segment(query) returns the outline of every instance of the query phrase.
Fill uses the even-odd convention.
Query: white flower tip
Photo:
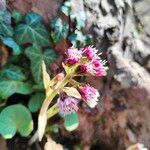
[[[98,104],[97,103],[96,101],[89,101],[87,104],[90,106],[88,107],[94,108],[96,108],[94,107]]]

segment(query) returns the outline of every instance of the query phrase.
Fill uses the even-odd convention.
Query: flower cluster
[[[59,110],[60,114],[65,115],[69,114],[73,112],[76,112],[78,109],[78,105],[77,107],[78,101],[78,100],[72,97],[65,97],[63,98],[59,98],[58,100]]]
[[[66,65],[71,68],[74,64],[78,64],[76,66],[79,68],[77,73],[85,76],[89,75],[96,76],[102,76],[106,75],[106,72],[107,68],[105,65],[106,62],[101,60],[100,56],[99,58],[98,50],[97,50],[91,46],[88,47],[80,49],[72,48],[74,47],[69,48],[66,52]],[[97,105],[100,95],[97,89],[96,89],[89,84],[85,84],[81,86],[79,82],[79,85],[73,85],[76,86],[76,87],[77,92],[81,95],[82,100],[89,105],[89,107],[93,108]],[[71,114],[69,113],[76,112],[78,109],[78,99],[74,98],[77,95],[70,95],[63,98],[59,98],[58,100],[59,112],[64,115]]]
[[[80,90],[81,94],[84,102],[85,102],[92,108],[94,108],[97,104],[99,96],[100,96],[98,90],[91,86],[92,85],[87,84],[83,86],[80,88]]]
[[[66,62],[68,62],[70,64],[74,64],[78,62],[83,58],[81,57],[85,57],[87,58],[87,62],[83,63],[80,68],[81,72],[84,73],[89,74],[95,76],[102,76],[106,75],[107,66],[106,68],[105,64],[106,62],[101,60],[99,56],[100,55],[96,53],[99,51],[94,48],[90,46],[85,48],[78,50],[79,49],[69,48],[66,53],[67,57]]]
[[[38,134],[39,140],[41,140],[43,136],[46,125],[46,119],[51,117],[58,113],[59,113],[63,116],[65,120],[64,124],[67,130],[70,131],[74,130],[78,125],[78,117],[76,113],[78,111],[79,107],[78,105],[80,100],[81,100],[86,103],[89,107],[94,108],[98,103],[98,102],[100,95],[97,89],[93,87],[89,84],[76,81],[76,77],[89,76],[102,76],[106,75],[106,72],[107,68],[105,65],[105,61],[102,61],[100,57],[99,58],[98,50],[97,50],[91,46],[88,47],[80,49],[77,49],[72,47],[68,49],[67,50],[65,54],[66,54],[66,60],[62,64],[65,72],[66,73],[62,72],[58,74],[52,79],[51,80],[46,70],[46,66],[44,62],[42,63],[43,79],[45,89],[46,93],[46,97],[41,108],[38,121]],[[57,101],[52,107],[47,110],[49,106],[51,101],[57,96],[55,95],[59,95],[59,97]],[[74,123],[70,120],[75,120],[74,124],[71,123]],[[43,123],[44,120],[44,125]]]
[[[104,67],[104,62],[100,60],[96,59],[94,60],[89,61],[91,62],[87,62],[81,66],[81,72],[84,73],[90,74],[94,76],[102,76],[106,75],[106,69],[108,68]]]
[[[67,57],[66,61],[71,64],[75,64],[76,63],[81,59],[82,55],[82,51],[71,47],[71,48],[68,49],[66,53]]]
[[[94,59],[98,59],[99,58],[97,54],[97,53],[99,51],[94,48],[90,46],[88,47],[87,47],[84,49],[83,49],[85,56],[86,56],[90,59],[93,60]]]

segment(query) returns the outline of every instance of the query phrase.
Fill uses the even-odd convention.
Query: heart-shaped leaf
[[[52,20],[50,24],[50,25],[53,30],[51,33],[51,37],[52,37],[54,43],[57,43],[63,39],[67,37],[69,30],[69,25],[67,24],[62,24],[62,20],[59,18],[55,18],[57,19]]]
[[[81,45],[85,45],[86,43],[85,42],[86,38],[81,31],[77,30],[75,30],[74,33],[71,34],[68,38],[72,43],[73,44],[77,47]]]
[[[70,0],[66,0],[63,4],[60,9],[66,16],[69,16],[71,9],[71,4]]]
[[[13,30],[11,26],[11,16],[9,12],[5,9],[3,10],[4,9],[0,10],[0,35],[7,36],[12,36],[13,34]]]
[[[22,15],[21,14],[18,10],[14,10],[12,13],[12,18],[14,19],[15,23],[19,23],[22,19]]]
[[[32,92],[32,85],[28,83],[25,83],[21,81],[9,80],[4,80],[6,81],[1,81],[0,84],[0,96],[2,99],[6,99],[10,96],[15,93],[24,94],[31,94]]]
[[[28,106],[31,112],[37,112],[40,108],[41,107],[45,97],[44,93],[37,93],[33,95],[29,101]]]
[[[27,56],[30,60],[31,62],[31,68],[32,74],[36,83],[38,83],[42,81],[42,64],[43,60],[48,64],[52,63],[53,61],[54,63],[54,59],[55,61],[57,57],[55,53],[52,49],[47,49],[43,54],[42,51],[41,47],[37,46],[38,45],[34,45],[31,47],[27,48],[25,52]]]
[[[42,23],[42,17],[35,13],[28,13],[25,17],[25,24],[19,24],[15,29],[15,38],[18,43],[21,44],[32,43],[30,44],[34,43],[40,46],[44,46],[45,47],[50,45],[50,39],[49,34],[45,27]]]
[[[17,105],[12,105],[5,108],[0,114],[0,133],[4,138],[9,139],[13,137],[17,130],[22,136],[26,136],[25,137],[29,135],[33,129],[33,123],[32,118],[30,112],[27,108],[20,104],[15,104]]]
[[[14,38],[7,37],[3,37],[1,36],[0,38],[6,46],[10,47],[10,49],[11,47],[13,51],[13,55],[19,55],[21,52],[21,47],[12,39]]]
[[[11,65],[8,66],[7,64],[1,71],[0,69],[0,76],[4,78],[6,78],[12,80],[17,80],[22,81],[26,80],[26,76],[25,75],[22,71],[22,70],[19,66]]]
[[[64,125],[66,129],[66,130],[71,131],[75,130],[78,126],[79,125],[78,116],[76,113],[73,113],[69,114],[65,116],[64,115],[64,119],[65,123],[64,121]]]

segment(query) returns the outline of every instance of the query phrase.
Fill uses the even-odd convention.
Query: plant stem
[[[56,85],[52,90],[49,96],[47,97],[46,98],[43,103],[39,114],[38,123],[38,129],[34,136],[31,139],[31,144],[32,142],[32,141],[36,141],[38,138],[39,135],[39,140],[41,140],[43,136],[45,129],[47,121],[47,119],[52,117],[58,113],[58,111],[57,104],[54,104],[48,111],[48,108],[51,102],[54,98],[64,86],[68,83],[70,79],[72,79],[73,76],[78,66],[78,65],[71,67],[69,72],[70,73],[66,75],[63,81],[57,84]],[[45,117],[46,115],[46,119]],[[39,134],[40,132],[40,136]],[[41,121],[43,122],[40,122]]]
[[[28,145],[32,145],[36,140],[37,142],[38,136],[38,129],[34,134],[29,141]]]
[[[47,112],[47,117],[48,119],[52,117],[58,113],[58,107],[56,102]]]

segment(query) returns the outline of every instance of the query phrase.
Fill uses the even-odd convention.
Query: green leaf
[[[33,95],[29,101],[28,106],[31,112],[37,112],[40,108],[41,107],[45,97],[45,94],[43,93],[37,93]]]
[[[59,18],[55,18],[57,19],[52,20],[50,24],[50,25],[53,29],[52,33],[51,31],[51,36],[53,40],[54,43],[57,43],[63,39],[67,37],[69,30],[69,25],[67,24],[62,24],[62,20]]]
[[[8,65],[10,66],[7,66],[1,70],[0,71],[0,76],[4,78],[6,78],[12,80],[17,80],[22,81],[26,80],[26,76],[25,75],[22,71],[22,69],[18,66],[12,65]]]
[[[30,44],[34,43],[40,46],[44,46],[45,47],[50,45],[50,39],[49,34],[47,30],[43,24],[42,25],[42,20],[41,16],[37,15],[39,14],[33,13],[28,13],[25,17],[25,24],[19,24],[15,29],[15,38],[18,43],[21,44],[32,43]]]
[[[11,14],[6,10],[0,10],[0,35],[7,36],[12,36],[13,34],[13,30],[11,26]]]
[[[4,80],[4,79],[1,75],[0,78],[0,82]]]
[[[57,134],[59,131],[59,126],[56,124],[52,124],[54,125],[48,125],[46,129],[46,131],[49,131]]]
[[[86,35],[85,38],[86,45],[93,45],[94,43],[93,37],[90,35]]]
[[[31,47],[27,48],[25,52],[28,58],[30,59],[31,63],[31,68],[32,74],[36,83],[42,82],[43,81],[42,78],[42,61],[44,60],[46,64],[49,64],[55,61],[57,57],[55,53],[52,49],[47,49],[43,54],[42,51],[41,47],[37,46],[38,45],[34,45]]]
[[[78,116],[76,113],[73,113],[69,114],[65,116],[64,115],[64,119],[65,123],[64,121],[64,125],[66,129],[66,130],[71,131],[75,130],[78,126],[79,125]]]
[[[71,9],[71,4],[70,0],[66,0],[68,1],[65,1],[63,5],[61,6],[60,10],[67,16],[69,16]]]
[[[3,99],[7,99],[7,98],[15,93],[24,94],[24,95],[31,94],[32,92],[32,85],[28,83],[25,83],[21,81],[7,80],[3,81],[1,81],[0,84],[0,97]]]
[[[52,28],[56,28],[62,26],[62,22],[61,18],[55,18],[55,19],[51,21],[50,25]]]
[[[77,30],[74,30],[76,31],[67,38],[72,42],[72,44],[76,47],[77,47],[85,45],[86,44],[85,40],[86,42],[86,38],[81,31]]]
[[[85,27],[85,23],[87,18],[86,19],[86,15],[84,11],[80,11],[80,13],[78,10],[76,13],[75,11],[72,15],[71,13],[71,19],[76,21],[76,28],[79,30],[84,27]]]
[[[13,55],[17,55],[21,54],[22,49],[21,48],[14,40],[13,38],[8,37],[4,37],[0,36],[1,39],[5,45],[11,48],[12,48],[13,52]]]
[[[15,104],[17,105],[12,105],[5,108],[0,114],[0,133],[4,138],[9,139],[13,137],[15,134],[17,130],[21,135],[25,137],[29,135],[33,129],[33,123],[32,118],[30,112],[27,108],[20,104]]]
[[[64,87],[63,90],[68,96],[70,96],[74,97],[78,99],[81,99],[81,96],[79,92],[76,88],[72,87]]]
[[[14,19],[15,23],[19,23],[22,19],[22,15],[21,14],[18,10],[14,10],[12,13],[12,18]]]
[[[44,90],[44,86],[43,82],[40,82],[40,83],[33,85],[33,90],[38,91],[43,91]]]
[[[46,95],[47,98],[53,90],[52,90],[50,86],[52,82],[50,78],[50,76],[47,71],[46,68],[46,66],[43,60],[42,65],[42,70],[43,82]]]

